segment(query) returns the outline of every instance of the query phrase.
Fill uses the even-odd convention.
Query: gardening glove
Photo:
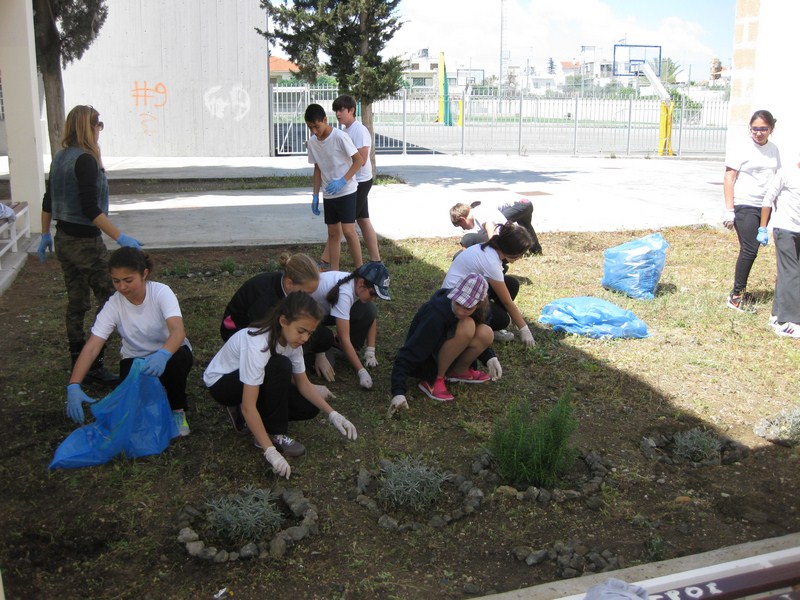
[[[285,459],[277,450],[274,446],[269,446],[264,452],[264,457],[270,464],[274,473],[280,477],[284,477],[288,480],[291,474],[291,468]]]
[[[315,370],[318,376],[323,377],[327,382],[335,382],[335,372],[325,353],[315,353]]]
[[[52,234],[48,233],[42,233],[40,241],[37,252],[40,262],[44,263],[46,259],[46,251],[53,252],[53,241]]]
[[[156,377],[160,377],[164,372],[167,363],[172,355],[168,350],[162,348],[157,351],[145,357],[144,358],[144,364],[142,370],[143,374]]]
[[[534,339],[528,325],[526,325],[519,329],[520,336],[523,343],[528,347],[534,347],[535,343]]]
[[[766,227],[759,227],[756,239],[760,245],[764,246],[768,245],[769,239],[768,231]]]
[[[735,212],[733,208],[728,209],[726,208],[723,214],[723,226],[730,230],[734,230],[734,224]]]
[[[84,420],[84,411],[82,406],[82,402],[93,403],[97,401],[85,394],[78,383],[72,383],[67,386],[67,414],[74,422],[83,424]]]
[[[497,357],[491,357],[486,364],[490,375],[493,381],[501,379],[503,372],[502,367]]]
[[[378,367],[378,362],[375,355],[375,348],[373,347],[367,346],[364,351],[364,357],[367,367]]]
[[[362,367],[357,373],[359,378],[359,383],[361,387],[367,389],[371,389],[373,385],[373,382],[371,377],[366,369]]]
[[[344,188],[347,182],[344,177],[341,177],[328,183],[324,191],[325,195],[333,195],[339,192],[343,188]]]
[[[337,411],[333,411],[328,416],[329,420],[341,434],[345,436],[350,440],[357,440],[357,432],[355,427],[352,423],[339,413]]]
[[[311,208],[312,212],[315,216],[319,216],[321,214],[319,208],[319,195],[320,194],[316,193],[312,195],[312,201]]]
[[[392,398],[389,408],[387,412],[387,417],[390,418],[397,412],[401,409],[409,410],[407,399],[404,395],[397,395]]]
[[[116,241],[122,247],[131,247],[141,251],[143,244],[134,238],[133,238],[122,232]]]
[[[329,390],[330,389],[323,385],[313,385],[324,400],[328,400],[330,398],[336,398],[335,394]]]

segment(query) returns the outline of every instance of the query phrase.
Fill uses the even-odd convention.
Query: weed
[[[185,277],[189,272],[189,263],[185,260],[181,260],[176,262],[173,266],[169,267],[163,269],[163,276],[181,277]]]
[[[666,545],[664,540],[658,533],[653,532],[645,542],[645,550],[648,557],[651,562],[655,562],[663,560],[666,554]]]
[[[718,437],[714,434],[701,428],[697,427],[683,432],[678,432],[673,436],[674,442],[674,454],[682,459],[698,463],[718,459],[722,444]]]
[[[490,443],[490,448],[499,472],[506,480],[514,484],[535,485],[547,487],[553,486],[574,461],[577,455],[576,450],[569,445],[569,437],[577,425],[570,400],[572,391],[568,388],[553,407],[536,415],[533,414],[530,403],[527,399],[518,401],[509,406],[504,420],[498,419]]]
[[[230,257],[225,257],[220,262],[220,272],[226,272],[232,274],[240,268],[238,264]]]
[[[377,497],[386,504],[399,508],[405,508],[415,511],[419,511],[433,504],[440,497],[442,484],[448,480],[449,475],[437,469],[426,465],[419,459],[406,457],[394,463],[389,463],[382,469],[381,484]]]
[[[283,519],[280,510],[271,502],[269,490],[255,488],[251,486],[247,486],[238,494],[220,497],[206,502],[208,524],[212,531],[222,539],[235,543],[239,543],[259,540],[278,530]]]

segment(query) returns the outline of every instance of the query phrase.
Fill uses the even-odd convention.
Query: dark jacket
[[[251,323],[266,316],[269,311],[281,300],[286,296],[282,286],[283,272],[270,272],[257,275],[246,281],[236,292],[226,307],[223,316],[223,322],[229,315],[236,325],[236,329],[230,330],[221,324],[220,332],[223,340],[226,340],[239,330],[245,328]]]

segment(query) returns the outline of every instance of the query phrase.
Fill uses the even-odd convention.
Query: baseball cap
[[[379,261],[371,261],[360,266],[356,271],[356,275],[373,285],[376,292],[379,297],[385,300],[391,300],[388,289],[390,282],[389,272],[383,262]]]
[[[473,273],[462,277],[448,293],[447,297],[452,300],[468,309],[474,308],[487,294],[488,288],[488,284],[484,277],[478,274]]]

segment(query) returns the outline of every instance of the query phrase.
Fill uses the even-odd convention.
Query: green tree
[[[257,32],[273,43],[278,43],[299,68],[299,77],[312,83],[321,71],[335,77],[342,92],[350,94],[361,103],[361,119],[374,138],[372,103],[396,93],[402,86],[403,63],[399,57],[382,58],[380,54],[388,42],[402,25],[395,13],[400,0],[295,0],[290,4],[283,0],[279,3],[273,0],[261,0],[261,7],[267,11],[273,26],[269,32],[257,28]],[[372,160],[374,168],[374,142],[372,148]]]
[[[553,75],[556,73],[556,67],[554,59],[551,56],[548,60],[548,64],[547,69],[548,74]]]
[[[671,84],[675,84],[676,82],[677,75],[683,72],[681,65],[668,57],[661,58],[660,79],[665,85]],[[656,59],[651,60],[651,66],[655,72],[658,72],[658,63]]]
[[[38,68],[43,78],[51,153],[55,154],[59,147],[65,119],[64,95],[62,69],[75,60],[79,60],[91,45],[105,21],[108,13],[105,0],[32,0],[34,12],[34,27]]]

